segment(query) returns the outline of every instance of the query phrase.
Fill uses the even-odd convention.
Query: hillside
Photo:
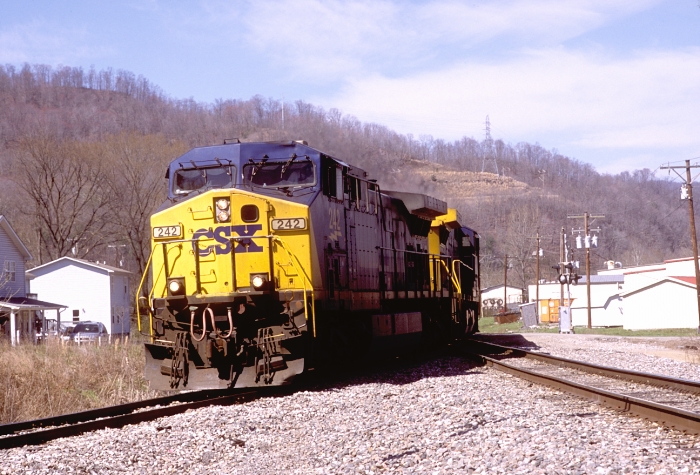
[[[560,229],[580,228],[581,224],[566,217],[587,211],[607,216],[595,224],[600,227],[600,247],[592,251],[594,268],[609,260],[638,265],[691,254],[685,203],[679,202],[678,185],[659,180],[648,170],[637,170],[615,175],[600,175],[591,166],[534,143],[508,143],[505,139],[487,140],[467,137],[451,142],[427,136],[405,136],[378,124],[362,122],[335,109],[327,110],[302,101],[284,102],[270,98],[228,99],[209,104],[173,99],[144,78],[125,71],[88,71],[69,67],[56,69],[40,65],[0,66],[0,210],[7,215],[35,257],[35,265],[76,250],[79,257],[114,262],[121,258],[132,271],[140,273],[148,253],[148,216],[164,197],[163,169],[169,160],[191,147],[219,143],[234,136],[246,141],[304,139],[312,146],[369,171],[384,188],[426,192],[449,202],[460,210],[468,225],[481,232],[483,286],[501,283],[503,255],[509,255],[512,283],[523,286],[534,279],[534,236],[539,230],[545,254],[541,268],[549,270],[558,258]]]

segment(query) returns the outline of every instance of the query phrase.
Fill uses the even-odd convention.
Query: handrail
[[[307,291],[306,285],[308,281],[310,289],[312,301],[315,301],[313,285],[303,266],[296,255],[288,249],[286,245],[279,236],[274,235],[272,239],[274,242],[279,243],[282,248],[287,254],[290,260],[290,263],[303,278],[304,282],[304,309],[306,318],[308,321],[308,314]],[[316,337],[315,305],[312,304],[311,308],[313,331],[313,336]],[[298,267],[294,262],[294,258],[300,266]]]
[[[440,262],[450,277],[450,279],[458,294],[461,298],[462,291],[461,290],[461,286],[456,277],[454,273],[454,268],[452,273],[451,274],[450,269],[447,265],[444,260],[440,259]]]
[[[153,245],[153,246],[146,264],[143,275],[136,293],[136,303],[137,323],[137,327],[140,334],[141,332],[140,304],[140,294],[145,280],[148,274],[152,259],[155,249],[161,243],[158,243]],[[152,321],[152,316],[149,311],[150,322],[151,326],[150,335],[153,336]]]

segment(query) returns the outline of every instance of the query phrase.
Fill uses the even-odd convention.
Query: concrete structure
[[[9,336],[13,345],[22,340],[36,342],[37,331],[46,331],[46,321],[44,313],[47,309],[57,311],[66,306],[38,300],[28,293],[28,281],[26,273],[27,262],[32,259],[30,252],[22,242],[6,218],[0,215],[0,271],[0,325],[2,334]]]
[[[131,273],[119,268],[70,257],[64,257],[34,268],[30,271],[34,276],[31,285],[33,291],[48,299],[59,299],[67,305],[68,311],[57,314],[57,319],[63,322],[96,321],[104,324],[110,335],[127,335],[130,331],[131,304],[129,297],[129,277]]]

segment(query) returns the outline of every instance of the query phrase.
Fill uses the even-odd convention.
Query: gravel
[[[0,455],[0,473],[92,473],[301,474],[407,473],[428,474],[579,474],[700,473],[700,437],[672,430],[544,387],[537,386],[487,367],[477,367],[462,358],[446,356],[422,363],[346,379],[339,383],[326,383],[282,397],[257,400],[237,406],[204,408],[118,430],[108,429],[39,446],[5,450]],[[610,354],[619,362],[645,366],[642,370],[685,377],[699,374],[697,365],[627,352],[620,341],[597,341],[587,353],[580,348],[574,352],[602,364],[610,364]],[[546,350],[564,356],[576,335],[556,335],[547,342]]]

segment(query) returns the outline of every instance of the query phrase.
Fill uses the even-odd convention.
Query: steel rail
[[[503,362],[481,355],[487,365],[493,366],[502,371],[532,382],[546,385],[565,392],[589,399],[612,408],[625,412],[629,412],[674,428],[696,434],[700,434],[700,414],[628,396],[618,394],[566,380],[533,372],[525,369],[515,367]]]
[[[254,399],[260,396],[260,390],[247,389],[233,392],[229,390],[207,390],[181,394],[92,410],[36,420],[0,425],[0,441],[0,449],[41,444],[54,439],[78,435],[87,432],[108,428],[119,428],[132,424],[154,420],[163,417],[178,414],[188,410],[207,406],[222,405],[229,405]],[[52,427],[48,429],[22,433],[16,433],[45,427]],[[155,408],[139,412],[134,412],[149,408]]]
[[[700,394],[700,382],[660,375],[653,374],[598,365],[590,363],[544,354],[531,352],[520,348],[514,348],[495,344],[478,340],[470,340],[470,344],[475,344],[493,348],[503,353],[540,361],[557,366],[570,368],[585,372],[613,378],[621,379],[643,384],[665,387],[681,391]]]

